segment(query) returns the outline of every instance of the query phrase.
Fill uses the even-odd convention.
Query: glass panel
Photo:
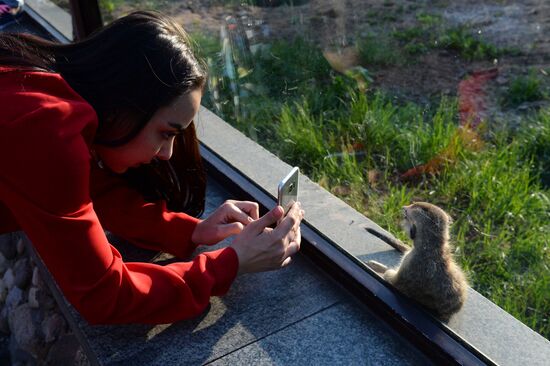
[[[518,4],[510,1],[425,2],[397,1],[279,0],[141,1],[101,0],[103,15],[107,22],[135,9],[153,8],[174,16],[192,35],[210,69],[209,87],[202,103],[287,162],[299,166],[305,174],[404,241],[411,242],[400,227],[402,207],[414,201],[429,201],[446,210],[454,219],[451,232],[455,258],[469,276],[471,286],[548,339],[550,335],[550,224],[550,59],[550,7],[544,0]]]
[[[68,12],[70,12],[70,9],[69,0],[51,0],[51,2],[55,4],[59,7],[63,9]]]
[[[20,2],[24,4],[24,8],[29,12],[33,12],[43,19],[43,21],[38,20],[40,24],[46,28],[49,32],[56,33],[67,40],[73,40],[73,34],[72,19],[70,14],[69,1],[67,0],[20,0]],[[11,1],[17,3],[16,0]]]

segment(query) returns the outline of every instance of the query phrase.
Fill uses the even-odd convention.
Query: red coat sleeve
[[[168,323],[198,315],[205,309],[211,295],[222,295],[228,290],[237,273],[238,259],[232,247],[198,255],[192,262],[180,262],[162,266],[146,263],[124,263],[116,249],[108,243],[89,195],[90,157],[87,143],[82,134],[83,129],[94,122],[96,117],[91,107],[63,85],[49,88],[44,95],[33,90],[32,76],[25,80],[25,87],[11,93],[4,83],[0,93],[1,107],[6,111],[0,119],[0,199],[32,241],[37,251],[67,298],[90,323]],[[25,110],[25,113],[16,113],[15,108]],[[53,98],[51,94],[69,96]],[[168,215],[168,224],[175,221]]]
[[[146,202],[139,192],[129,187],[127,183],[120,177],[100,168],[92,162],[90,188],[95,210],[104,228],[116,235],[140,247],[155,250],[161,250],[175,255],[180,258],[187,258],[197,246],[190,239],[196,225],[200,220],[183,213],[168,212],[164,200],[154,203]]]

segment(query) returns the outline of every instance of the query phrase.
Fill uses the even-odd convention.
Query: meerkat
[[[400,291],[406,295],[418,301],[427,308],[442,321],[447,322],[454,313],[458,312],[466,300],[467,288],[466,278],[459,266],[454,262],[449,241],[449,229],[451,218],[447,213],[437,206],[423,202],[417,202],[403,208],[404,218],[403,225],[414,245],[412,249],[400,242],[392,243],[393,247],[405,253],[399,266],[395,269],[389,269],[384,265],[375,261],[368,261],[369,266]]]

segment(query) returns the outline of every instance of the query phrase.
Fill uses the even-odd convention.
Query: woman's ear
[[[412,240],[416,239],[415,238],[416,234],[416,226],[417,225],[413,224],[410,226],[409,235]]]

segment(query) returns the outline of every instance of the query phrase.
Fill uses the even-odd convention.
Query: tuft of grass
[[[99,0],[98,4],[101,12],[104,23],[109,23],[124,14],[121,14],[120,9],[147,10],[157,10],[161,11],[165,10],[169,7],[172,0]],[[64,2],[66,0],[60,0],[60,2]]]
[[[421,12],[417,14],[416,18],[417,20],[422,26],[427,27],[431,27],[439,25],[442,23],[442,19],[441,15]]]
[[[400,45],[407,54],[413,56],[420,55],[428,52],[432,48],[433,40],[433,31],[434,27],[429,22],[428,25],[424,24],[419,24],[421,25],[402,29],[392,32],[392,37],[398,41]]]
[[[464,27],[455,27],[447,30],[444,34],[439,37],[438,43],[441,48],[453,50],[458,52],[462,58],[468,61],[483,60],[490,60],[498,57],[504,52],[493,45],[489,44],[467,32]]]
[[[533,174],[540,177],[540,182],[544,188],[550,188],[550,107],[539,111],[534,115],[528,117],[529,121],[518,133],[517,139],[523,147],[523,151],[524,161],[531,161],[530,165]]]
[[[331,81],[331,77],[334,73],[330,65],[323,56],[319,49],[309,41],[302,38],[296,38],[290,41],[285,41],[279,40],[271,44],[269,48],[255,57],[255,76],[261,83],[268,79],[269,94],[275,97],[293,97],[300,94],[303,90],[307,90],[318,87],[321,84]]]
[[[370,34],[358,40],[356,46],[363,64],[367,66],[375,65],[376,66],[392,66],[401,64],[402,58],[396,43],[391,38],[386,35],[378,35]]]
[[[405,42],[417,41],[421,39],[425,38],[427,30],[423,27],[419,26],[413,26],[415,27],[404,28],[406,29],[397,30],[392,33],[392,36],[398,40]]]
[[[275,7],[285,5],[292,6],[296,6],[301,5],[307,2],[307,0],[214,0],[214,3],[225,6],[235,6],[244,5],[264,7]]]
[[[517,51],[506,49],[502,49],[483,41],[480,37],[475,36],[471,34],[463,27],[456,27],[448,28],[443,25],[441,17],[439,16],[422,13],[417,15],[418,24],[414,26],[397,30],[391,33],[392,37],[398,41],[400,45],[406,53],[412,56],[425,53],[434,48],[442,48],[455,51],[466,61],[489,60],[494,59],[506,53],[517,53]]]
[[[399,238],[406,241],[408,240],[407,234],[402,229],[400,225],[403,217],[402,211],[402,207],[411,203],[419,194],[417,189],[404,186],[390,184],[385,192],[369,192],[368,209],[363,208],[363,212],[371,219]]]
[[[517,77],[511,81],[509,88],[503,99],[501,104],[505,107],[516,107],[525,102],[533,102],[548,99],[548,94],[544,91],[541,80],[537,77],[535,73],[532,72],[527,75]]]
[[[323,129],[324,121],[322,117],[317,118],[313,116],[306,102],[300,104],[296,103],[293,107],[287,106],[283,106],[279,119],[278,134],[280,145],[276,147],[278,153],[295,164],[302,167],[305,172],[314,172],[316,167],[323,159],[328,154],[329,146],[323,134]]]
[[[410,42],[404,46],[404,49],[408,54],[413,56],[428,53],[429,49],[427,45],[423,43],[414,42]]]

